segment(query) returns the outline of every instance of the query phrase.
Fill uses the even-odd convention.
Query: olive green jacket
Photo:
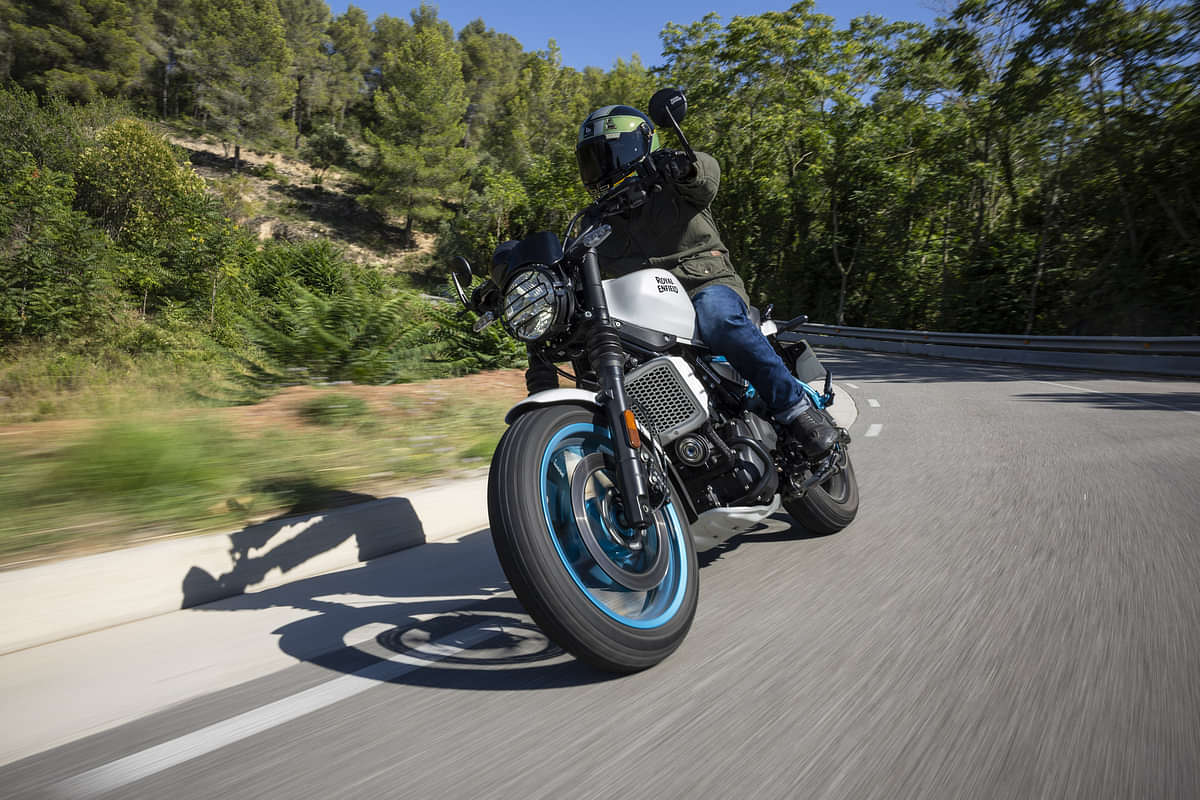
[[[633,211],[604,220],[614,228],[612,234],[598,249],[602,268],[607,275],[621,276],[643,268],[659,268],[668,270],[678,278],[690,296],[710,285],[728,285],[749,305],[748,297],[743,282],[734,270],[711,213],[710,205],[718,190],[720,179],[720,168],[713,156],[697,151],[696,175],[690,180],[666,183],[660,192],[651,193],[646,203]]]

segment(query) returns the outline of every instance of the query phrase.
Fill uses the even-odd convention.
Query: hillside
[[[421,230],[413,231],[414,246],[406,246],[405,234],[397,222],[363,207],[355,199],[367,190],[353,172],[333,166],[317,181],[317,169],[303,160],[278,153],[262,153],[249,148],[241,151],[242,168],[234,172],[233,156],[212,136],[197,137],[181,131],[179,126],[163,127],[167,140],[185,151],[194,169],[236,214],[236,220],[256,233],[260,240],[302,241],[320,238],[333,244],[355,262],[395,273],[410,274],[418,283],[440,285],[443,279],[432,259],[436,235]]]

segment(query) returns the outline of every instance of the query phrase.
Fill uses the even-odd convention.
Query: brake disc
[[[659,586],[666,575],[669,563],[666,552],[665,519],[660,509],[652,515],[653,523],[644,535],[641,548],[631,547],[629,541],[618,532],[616,514],[610,499],[616,488],[606,468],[604,454],[593,453],[580,460],[576,465],[571,478],[571,505],[577,528],[587,550],[600,569],[621,586],[634,591],[649,591]],[[612,543],[646,559],[653,544],[653,560],[645,570],[633,571],[617,563],[601,543],[601,537]],[[593,498],[597,520],[588,513],[588,488],[594,481],[607,496],[595,491]],[[599,532],[595,528],[597,524],[602,528]]]

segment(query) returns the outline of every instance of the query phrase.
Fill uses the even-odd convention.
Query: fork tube
[[[626,521],[636,530],[643,531],[651,524],[646,473],[636,451],[628,441],[623,413],[631,406],[623,384],[624,351],[619,338],[611,322],[603,289],[598,257],[594,248],[586,251],[583,257],[583,287],[587,302],[596,317],[588,334],[589,357],[600,387],[599,395],[611,432],[617,464],[617,481]]]

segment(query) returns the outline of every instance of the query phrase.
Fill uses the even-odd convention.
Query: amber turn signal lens
[[[633,411],[626,409],[623,414],[627,433],[630,446],[635,449],[640,448],[641,444],[639,432],[638,432],[636,419]]]

